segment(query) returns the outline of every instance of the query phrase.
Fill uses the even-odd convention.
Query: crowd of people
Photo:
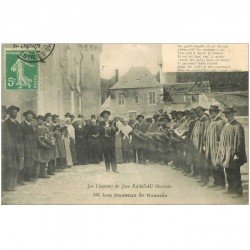
[[[189,110],[179,111],[173,110],[169,113],[161,109],[154,115],[145,119],[144,115],[140,114],[134,119],[124,119],[118,116],[110,119],[111,113],[106,109],[99,115],[92,115],[89,119],[80,114],[76,117],[70,113],[66,113],[63,118],[55,114],[47,113],[43,116],[35,114],[32,110],[28,110],[23,113],[23,120],[20,124],[16,119],[20,108],[13,105],[8,107],[2,105],[2,189],[8,191],[14,191],[16,185],[25,185],[25,182],[34,182],[39,178],[49,178],[56,173],[74,165],[97,164],[104,160],[107,173],[111,171],[118,174],[117,164],[132,162],[139,164],[158,163],[167,165],[178,169],[182,169],[185,175],[192,176],[199,179],[202,186],[225,188],[228,183],[228,192],[242,196],[242,186],[240,168],[247,161],[245,147],[244,127],[233,117],[236,111],[231,106],[220,110],[218,106],[212,104],[208,110],[200,106]]]

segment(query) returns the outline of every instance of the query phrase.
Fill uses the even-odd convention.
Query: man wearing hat
[[[148,131],[149,124],[144,121],[144,117],[142,114],[138,114],[136,119],[137,119],[138,122],[133,129],[133,137],[132,141],[135,151],[134,160],[140,164],[146,164],[146,158],[145,151],[147,148],[147,144],[145,140],[144,134]],[[136,155],[137,157],[137,159],[136,159]]]
[[[217,163],[224,168],[227,176],[228,188],[228,193],[235,193],[240,196],[242,196],[243,190],[242,185],[240,168],[243,164],[247,162],[246,152],[245,147],[245,140],[244,129],[242,125],[237,121],[234,116],[237,110],[231,107],[227,107],[222,111],[225,115],[227,122],[223,129],[222,129],[217,158]]]
[[[145,134],[146,138],[148,138],[147,147],[147,157],[150,162],[154,162],[155,163],[159,161],[159,159],[157,159],[158,147],[158,141],[156,141],[154,137],[153,137],[158,130],[159,126],[158,125],[159,116],[160,115],[157,114],[153,115],[152,123],[150,123],[147,131]]]
[[[71,117],[71,113],[68,112],[65,114],[65,118],[70,118]]]
[[[206,109],[200,106],[196,108],[196,113],[198,117],[198,119],[195,124],[190,139],[189,161],[190,160],[189,164],[194,166],[193,167],[193,173],[198,179],[199,175],[201,178],[200,183],[201,181],[203,185],[207,184],[205,183],[204,172],[204,153],[203,148],[204,138],[204,134],[209,123],[209,121],[208,117],[204,113]]]
[[[36,133],[34,126],[32,126],[32,121],[35,117],[35,113],[31,110],[27,110],[27,111],[23,113],[24,119],[24,120],[20,125],[21,130],[22,134],[24,149],[24,167],[22,171],[22,173],[21,171],[19,177],[23,182],[23,180],[28,181],[34,181],[34,179],[32,175],[33,171],[35,155],[36,155],[37,142],[37,138]]]
[[[55,114],[53,114],[52,117],[52,121],[53,129],[55,129],[53,128],[59,124],[59,115]]]
[[[217,165],[216,161],[221,133],[222,130],[225,124],[225,121],[221,118],[219,114],[220,112],[219,107],[215,105],[211,105],[209,109],[209,114],[211,121],[208,126],[206,132],[205,136],[204,147],[206,163],[205,165],[206,169],[205,168],[206,173],[205,177],[208,184],[208,187],[219,186],[224,187],[225,185],[224,171],[221,167]]]
[[[21,185],[25,183],[19,182],[18,177],[18,172],[23,169],[24,153],[22,135],[20,125],[16,119],[17,115],[20,110],[20,108],[13,105],[7,108],[7,112],[10,117],[2,123],[2,144],[3,150],[2,148],[3,166],[3,189],[8,191],[12,191],[15,189],[14,187],[17,182]]]
[[[170,113],[171,117],[171,122],[170,120],[169,127],[170,129],[174,129],[178,127],[179,125],[178,119],[177,118],[178,112],[176,110],[172,110]]]
[[[117,169],[117,165],[115,153],[115,142],[117,129],[114,125],[109,119],[111,113],[107,110],[104,110],[100,115],[103,119],[104,126],[100,126],[99,131],[101,146],[103,153],[105,163],[106,171],[109,172],[111,167],[113,172],[118,173]]]

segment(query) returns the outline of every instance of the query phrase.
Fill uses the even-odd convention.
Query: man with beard
[[[219,115],[220,110],[219,110],[218,106],[214,105],[210,105],[209,112],[211,120],[210,124],[208,125],[205,137],[205,141],[204,145],[206,164],[206,174],[205,178],[208,183],[208,187],[219,186],[220,186],[224,187],[225,185],[224,172],[222,168],[216,164],[216,161],[221,132],[225,124],[225,122]]]
[[[20,108],[13,105],[7,108],[7,114],[9,114],[9,118],[2,123],[2,144],[3,150],[2,148],[3,164],[3,190],[10,191],[14,191],[16,187],[14,187],[17,182],[21,185],[24,185],[23,181],[18,180],[18,173],[22,171],[23,168],[24,154],[22,135],[20,125],[16,119],[17,115],[20,110]]]
[[[243,190],[242,185],[240,168],[243,164],[247,162],[246,152],[245,147],[245,140],[244,129],[242,125],[234,118],[234,114],[236,111],[231,107],[227,107],[222,111],[225,115],[227,122],[223,129],[222,129],[217,158],[217,163],[224,168],[227,176],[228,188],[228,193],[235,193],[239,196],[242,196]]]

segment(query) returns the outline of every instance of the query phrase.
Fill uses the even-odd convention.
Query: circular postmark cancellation
[[[17,56],[20,60],[30,63],[44,62],[46,58],[48,58],[52,53],[54,49],[55,45],[56,44],[13,44],[13,48],[16,49],[20,49],[20,51]]]

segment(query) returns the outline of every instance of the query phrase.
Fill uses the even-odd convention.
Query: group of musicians
[[[245,144],[244,128],[235,118],[236,109],[229,107],[222,109],[215,105],[211,105],[209,109],[204,108],[200,106],[190,110],[178,111],[173,110],[170,112],[171,118],[170,120],[168,113],[161,111],[152,118],[144,120],[143,114],[137,117],[138,121],[134,127],[133,134],[134,147],[136,152],[137,160],[141,163],[145,164],[147,160],[151,162],[159,162],[172,166],[173,168],[182,169],[185,175],[192,176],[198,179],[202,186],[215,187],[223,190],[228,184],[228,189],[226,193],[234,193],[238,196],[241,196],[243,191],[241,178],[240,167],[247,162]]]
[[[234,117],[236,110],[230,106],[221,110],[217,105],[211,105],[208,110],[200,106],[189,110],[179,111],[173,110],[169,113],[160,110],[152,117],[145,118],[141,113],[134,119],[127,120],[118,116],[110,120],[111,111],[105,110],[98,116],[92,115],[90,119],[85,119],[81,113],[76,119],[71,113],[66,113],[64,119],[55,114],[36,115],[33,111],[28,110],[23,113],[23,120],[20,124],[16,119],[20,108],[13,105],[7,108],[2,105],[2,176],[3,190],[14,191],[16,185],[24,185],[24,181],[35,181],[39,178],[48,178],[56,173],[74,165],[97,164],[104,160],[107,172],[112,171],[118,174],[117,163],[135,162],[139,164],[158,163],[165,164],[174,168],[182,169],[185,174],[199,179],[203,186],[224,188],[228,184],[227,192],[242,195],[242,188],[240,168],[246,161],[244,128]]]

